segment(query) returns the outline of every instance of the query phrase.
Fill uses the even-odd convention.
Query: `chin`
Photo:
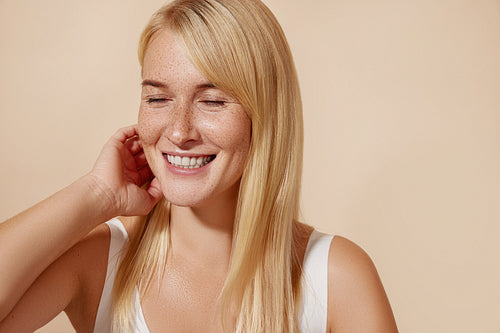
[[[164,196],[167,201],[176,206],[183,207],[194,207],[202,204],[207,201],[208,198],[206,196],[198,195],[194,195],[191,193],[185,193],[179,192],[175,193],[171,190],[167,191],[164,191]]]
[[[176,206],[181,207],[194,207],[198,205],[199,203],[195,201],[177,200],[169,200],[167,197],[166,199],[167,201]]]

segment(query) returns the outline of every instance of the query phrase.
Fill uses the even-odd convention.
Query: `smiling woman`
[[[195,206],[210,200],[214,206],[217,198],[229,190],[236,199],[239,186],[238,181],[243,173],[250,147],[251,121],[243,106],[230,94],[218,88],[201,74],[192,63],[171,30],[162,30],[157,32],[149,43],[144,54],[142,73],[143,78],[141,103],[138,123],[140,136],[149,165],[159,181],[166,200],[179,206]],[[198,162],[200,167],[194,168]]]
[[[33,331],[64,310],[77,331],[113,332],[187,332],[397,332],[396,326],[389,303],[373,263],[364,251],[345,238],[324,234],[299,221],[299,203],[302,171],[303,132],[301,99],[296,71],[284,33],[271,11],[260,0],[177,0],[161,8],[154,14],[141,36],[139,58],[142,68],[142,91],[138,124],[119,129],[104,146],[92,170],[72,184],[37,205],[0,225],[0,331]],[[43,304],[44,312],[36,311]]]

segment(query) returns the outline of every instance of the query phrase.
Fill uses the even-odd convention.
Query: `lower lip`
[[[174,165],[169,162],[166,155],[164,155],[164,159],[168,170],[172,173],[178,175],[188,176],[195,175],[205,172],[211,164],[215,159],[210,162],[207,164],[201,167],[195,168],[186,168],[178,167]]]

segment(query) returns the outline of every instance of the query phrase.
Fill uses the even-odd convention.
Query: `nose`
[[[200,134],[197,128],[192,110],[190,104],[181,100],[168,116],[169,118],[167,131],[167,135],[170,142],[182,149],[187,149],[200,139]]]

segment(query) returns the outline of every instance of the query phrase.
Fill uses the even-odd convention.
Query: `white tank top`
[[[328,253],[333,236],[321,233],[314,230],[309,239],[304,258],[302,280],[302,307],[299,313],[299,325],[302,333],[326,333],[327,320],[328,272]],[[111,235],[109,250],[108,263],[105,282],[99,305],[94,328],[94,333],[109,333],[111,329],[111,305],[113,285],[118,267],[121,261],[122,250],[128,245],[128,235],[122,223],[117,218],[106,222],[110,229]],[[141,306],[138,292],[135,291],[132,313],[134,313],[133,328],[133,333],[150,333],[145,320]]]

